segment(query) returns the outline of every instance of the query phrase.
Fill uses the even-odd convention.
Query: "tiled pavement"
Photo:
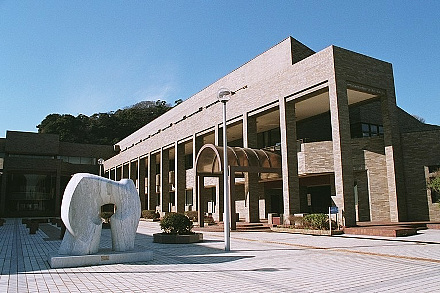
[[[224,252],[223,234],[219,232],[204,232],[204,242],[199,244],[181,245],[160,245],[152,242],[152,234],[159,231],[158,223],[140,222],[135,245],[153,251],[153,260],[148,262],[63,269],[50,269],[46,260],[48,254],[56,252],[61,240],[54,240],[40,230],[34,235],[30,235],[20,219],[9,219],[0,229],[0,292],[209,292],[405,292],[440,292],[440,230],[424,230],[413,236],[398,238],[372,237],[348,235],[336,236],[313,236],[264,232],[231,232],[231,252]],[[110,230],[103,230],[101,247],[110,247]]]

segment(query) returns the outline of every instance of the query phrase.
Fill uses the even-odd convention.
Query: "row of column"
[[[356,224],[356,218],[354,192],[354,178],[352,158],[350,126],[347,87],[346,82],[334,79],[328,82],[330,114],[331,120],[334,171],[335,189],[334,203],[344,212],[345,225],[352,226]],[[297,142],[295,100],[287,102],[284,97],[279,99],[282,165],[283,195],[284,215],[287,220],[289,215],[301,212],[300,207],[300,191],[298,169]],[[149,153],[146,158],[139,158],[134,162],[137,167],[136,171],[131,170],[133,162],[130,162],[128,169],[123,166],[120,172],[122,177],[137,180],[137,187],[141,196],[142,208],[155,209],[158,204],[156,192],[156,162],[159,155],[160,167],[160,211],[165,212],[170,211],[169,164],[169,149],[162,149],[157,153]],[[400,176],[396,170],[399,161],[395,159],[399,154],[393,146],[398,145],[396,130],[392,124],[393,114],[393,97],[387,97],[385,94],[382,98],[382,113],[385,133],[384,138],[386,147],[385,151],[387,164],[388,187],[390,196],[391,214],[391,220],[399,221],[399,213],[404,213],[402,198],[397,191]],[[173,149],[175,153],[174,180],[174,202],[177,212],[183,212],[185,205],[186,175],[185,166],[185,144],[176,142]],[[246,173],[245,180],[245,198],[247,210],[246,218],[247,222],[259,222],[259,199],[264,197],[264,185],[260,184],[258,174]],[[243,116],[243,148],[257,148],[257,118],[246,113]],[[195,168],[196,156],[203,144],[203,137],[193,135],[193,167]],[[220,183],[216,189],[217,212],[220,221],[222,217],[223,195]],[[215,145],[221,145],[221,131],[217,125],[215,129]],[[113,168],[114,178],[119,181],[118,168]],[[148,179],[147,186],[148,201],[144,196],[145,192],[145,177]],[[193,203],[197,204],[197,194],[193,194]]]

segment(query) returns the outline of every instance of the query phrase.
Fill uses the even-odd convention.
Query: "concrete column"
[[[138,188],[139,195],[141,203],[141,210],[144,210],[148,206],[146,202],[145,189],[145,167],[146,169],[145,162],[145,158],[142,159],[138,158],[137,165]]]
[[[393,85],[387,90],[387,94],[380,96],[382,117],[384,129],[384,135],[385,155],[387,171],[387,181],[389,198],[390,212],[390,220],[393,222],[403,221],[407,220],[406,191],[404,176],[403,156],[401,147],[399,126],[396,122],[398,119],[396,111],[397,107],[395,102],[394,85]]]
[[[196,161],[197,155],[199,151],[203,145],[203,137],[195,135],[194,133],[192,143],[193,141],[193,167],[195,179],[194,182],[194,188],[193,186],[194,191],[196,190],[197,186]],[[193,192],[193,202],[195,206],[192,208],[196,208],[194,209],[198,210],[198,197],[197,192]]]
[[[206,191],[204,187],[204,177],[202,176],[196,176],[194,192],[196,194],[196,198],[198,215],[198,219],[200,227],[204,227],[204,217],[205,209],[206,195]]]
[[[259,199],[264,196],[264,188],[262,184],[259,184],[259,177],[258,173],[250,173],[246,172],[245,175],[245,185],[246,211],[246,222],[259,222]],[[255,117],[249,117],[246,112],[243,116],[243,146],[246,148],[257,148],[257,125]]]
[[[343,210],[345,226],[352,226],[356,225],[356,216],[354,194],[354,180],[351,145],[350,125],[349,114],[347,89],[345,81],[335,80],[329,81],[329,95],[332,136],[334,164],[335,185],[336,195],[334,200],[339,208]]]
[[[148,209],[152,210],[156,210],[156,206],[158,205],[157,199],[156,188],[156,155],[150,153],[148,157],[147,173],[147,177],[148,185],[147,183],[148,193],[147,191],[148,197]]]
[[[236,221],[237,219],[236,214],[236,210],[235,197],[236,199],[235,190],[235,172],[230,172],[229,171],[230,176],[229,177],[229,186],[230,206],[230,224],[231,230],[236,230]],[[230,167],[229,170],[230,171]]]
[[[176,211],[179,213],[184,213],[185,209],[185,199],[186,181],[185,158],[185,145],[175,142],[175,170],[174,174],[175,176],[175,195]]]
[[[170,198],[169,172],[169,150],[168,150],[161,148],[160,155],[160,202],[161,212],[170,212],[169,208]]]
[[[219,124],[216,124],[215,127],[214,133],[215,139],[215,143],[213,143],[217,146],[222,146],[223,143],[222,136],[223,135],[221,130]]]
[[[218,221],[223,221],[224,205],[224,189],[223,176],[219,177],[218,177],[217,183],[216,194],[216,216]]]
[[[292,102],[286,103],[285,98],[283,97],[279,99],[281,144],[282,166],[283,190],[284,219],[288,221],[290,215],[297,213],[300,213],[300,193],[299,186],[298,167],[297,144],[296,121],[295,104]]]

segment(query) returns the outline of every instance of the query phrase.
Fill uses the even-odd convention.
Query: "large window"
[[[280,128],[275,128],[270,130],[258,133],[257,136],[257,147],[261,149],[261,148],[272,147],[270,146],[275,146],[281,142],[281,137]]]
[[[97,160],[96,159],[96,158],[87,157],[69,156],[58,156],[57,158],[62,160],[64,162],[72,164],[94,165],[96,165]]]
[[[357,123],[351,125],[351,134],[352,138],[372,137],[374,136],[383,135],[384,131],[383,127],[382,125],[367,123]]]
[[[16,212],[29,212],[36,211],[49,213],[54,211],[56,180],[55,174],[37,174],[15,173],[9,173],[7,178],[8,182],[7,187],[7,206],[8,212],[12,214]]]

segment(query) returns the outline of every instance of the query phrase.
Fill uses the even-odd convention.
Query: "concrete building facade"
[[[222,147],[222,105],[216,100],[219,88],[227,88],[236,92],[227,104],[227,133],[232,155],[240,153],[246,157],[250,150],[264,150],[278,155],[272,168],[280,168],[279,174],[268,176],[246,171],[235,172],[233,208],[241,217],[252,223],[267,217],[268,213],[284,214],[285,220],[291,214],[326,212],[329,206],[338,206],[346,226],[355,225],[357,221],[379,221],[440,220],[440,210],[435,197],[426,187],[426,182],[440,165],[440,127],[424,124],[397,107],[395,93],[392,64],[334,46],[315,52],[295,39],[289,37],[199,92],[115,145],[119,153],[104,162],[105,176],[112,179],[130,178],[135,181],[141,198],[142,208],[163,212],[201,209],[212,214],[216,220],[221,220],[223,212],[223,187],[220,176],[204,176],[201,183],[197,173],[198,164],[203,161],[200,151],[205,144]],[[237,165],[252,166],[240,160],[240,156],[236,155]],[[212,161],[213,170],[221,164]]]
[[[67,184],[73,174],[82,172],[95,174],[99,174],[99,158],[107,159],[114,155],[113,146],[94,145],[60,142],[58,135],[11,131],[7,131],[6,138],[0,138],[0,217],[25,217],[48,216],[60,216],[61,199]]]

